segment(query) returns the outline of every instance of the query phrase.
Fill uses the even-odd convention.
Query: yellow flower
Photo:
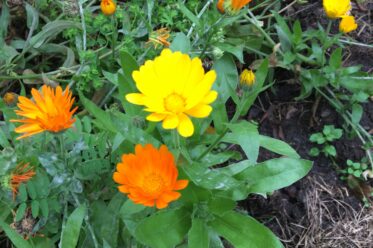
[[[255,75],[253,71],[251,70],[246,69],[243,71],[242,72],[240,76],[240,83],[251,87],[255,82]]]
[[[130,199],[136,203],[151,207],[155,206],[159,209],[167,207],[169,203],[178,199],[182,195],[176,191],[186,188],[189,182],[188,180],[177,180],[178,175],[178,171],[172,154],[164,144],[157,150],[151,143],[144,146],[136,145],[135,150],[135,154],[123,154],[121,163],[117,163],[117,170],[113,175],[113,180],[120,185],[117,189],[122,193],[127,194]]]
[[[217,99],[217,91],[210,90],[216,78],[216,74],[214,70],[205,73],[200,58],[195,58],[191,59],[188,55],[180,52],[173,52],[168,49],[164,49],[159,56],[153,60],[149,60],[138,70],[133,72],[132,76],[140,93],[132,93],[126,95],[126,100],[134,104],[146,106],[144,110],[152,113],[147,116],[147,120],[155,122],[163,121],[163,128],[168,129],[177,129],[181,136],[186,137],[193,135],[194,131],[194,127],[190,117],[203,118],[207,117],[211,112],[213,108],[209,105]]]
[[[223,13],[227,12],[229,14],[235,14],[240,10],[246,5],[253,0],[219,0],[217,4],[217,7],[220,12]]]
[[[18,116],[26,117],[23,119],[19,119],[9,120],[12,122],[18,122],[24,124],[14,129],[18,133],[22,133],[24,134],[16,139],[20,139],[40,133],[45,131],[54,132],[56,133],[62,131],[71,127],[75,120],[72,116],[77,109],[77,107],[71,110],[74,100],[71,93],[67,87],[63,93],[61,86],[59,86],[55,89],[45,85],[43,85],[41,94],[37,89],[33,88],[31,92],[34,99],[34,101],[22,96],[18,98],[19,102],[17,106],[21,109],[15,111]]]
[[[166,28],[162,28],[152,32],[149,37],[149,42],[148,40],[147,44],[152,43],[156,49],[158,46],[159,45],[168,47],[170,45],[170,41],[169,43],[168,40],[170,36],[170,31]]]
[[[323,0],[323,6],[325,11],[327,15],[330,19],[335,19],[340,18],[346,15],[347,15],[351,8],[351,4],[350,0]]]
[[[103,13],[103,14],[108,15],[113,15],[115,12],[116,8],[116,4],[111,0],[102,0],[100,6]]]
[[[344,33],[348,33],[357,29],[358,26],[356,22],[355,23],[355,18],[352,16],[343,16],[339,26],[339,30]]]

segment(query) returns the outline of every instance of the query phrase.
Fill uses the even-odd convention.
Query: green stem
[[[112,15],[111,17],[112,29],[113,27],[112,36],[112,57],[115,62],[115,50],[116,46],[117,32],[117,28],[116,21],[114,15]]]

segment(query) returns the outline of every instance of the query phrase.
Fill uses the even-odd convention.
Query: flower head
[[[223,13],[227,12],[229,14],[235,14],[240,10],[246,5],[253,0],[219,0],[217,4],[217,7],[220,12]]]
[[[213,109],[210,105],[217,97],[217,91],[210,90],[216,78],[216,73],[212,70],[205,73],[200,58],[195,58],[191,59],[188,55],[177,52],[172,52],[168,49],[164,49],[159,57],[152,60],[148,60],[138,71],[134,71],[132,75],[138,89],[141,93],[132,93],[126,95],[126,99],[131,103],[145,106],[145,111],[152,113],[147,116],[147,120],[156,122],[163,121],[163,128],[168,129],[173,129],[177,128],[178,132],[184,137],[190,137],[194,132],[194,127],[190,117],[203,118],[207,117]]]
[[[111,0],[102,0],[100,6],[102,11],[104,15],[113,15],[115,13],[116,9],[116,4]]]
[[[19,188],[22,183],[26,183],[28,181],[36,174],[33,167],[29,166],[29,163],[21,163],[16,166],[16,167],[12,172],[9,177],[6,178],[5,182],[2,183],[7,186],[6,187],[10,188],[13,194],[13,198],[14,200],[17,194],[18,194],[18,190]]]
[[[168,47],[170,45],[170,41],[169,43],[168,40],[170,36],[170,31],[166,28],[161,28],[157,30],[152,32],[149,37],[149,42],[148,40],[147,44],[152,43],[156,49],[159,45],[162,46]]]
[[[353,31],[357,29],[358,26],[356,22],[355,23],[355,18],[352,16],[343,16],[339,26],[339,30],[344,33],[348,33]]]
[[[7,105],[11,105],[15,104],[15,103],[17,100],[17,94],[16,94],[12,92],[8,92],[3,96],[3,100]]]
[[[70,128],[75,121],[73,115],[77,109],[77,107],[71,110],[74,100],[71,93],[67,87],[63,93],[61,86],[59,86],[55,89],[48,86],[44,85],[41,92],[34,88],[32,89],[31,93],[34,99],[34,101],[22,96],[18,98],[19,101],[18,106],[20,110],[15,111],[18,116],[26,117],[23,119],[10,120],[13,122],[24,123],[15,129],[15,132],[20,133],[24,134],[16,139],[20,139],[40,133],[44,131],[47,131],[56,133],[64,130]]]
[[[255,83],[255,75],[253,71],[251,70],[246,69],[243,71],[242,72],[240,76],[240,83],[244,85],[246,85],[250,87]]]
[[[129,198],[137,204],[141,204],[150,207],[156,206],[159,209],[167,207],[169,203],[178,199],[182,195],[176,190],[180,190],[186,188],[188,184],[188,180],[177,180],[178,172],[172,153],[171,153],[164,144],[157,150],[151,143],[144,146],[140,145],[136,145],[135,150],[135,154],[123,154],[121,162],[117,164],[117,170],[113,175],[113,180],[120,185],[118,189],[121,193],[128,194]]]
[[[335,19],[340,18],[346,15],[347,15],[351,8],[351,4],[350,0],[323,0],[323,6],[327,16],[331,19]]]

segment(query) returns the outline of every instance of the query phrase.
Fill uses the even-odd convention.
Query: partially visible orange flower
[[[151,207],[155,206],[159,209],[166,208],[170,202],[177,200],[181,195],[178,191],[187,187],[189,180],[177,180],[178,175],[178,171],[172,154],[164,144],[157,150],[151,143],[144,146],[138,144],[135,148],[135,154],[126,154],[122,155],[122,162],[117,164],[117,170],[113,175],[113,180],[120,185],[118,189],[121,193],[128,194],[128,197],[137,204],[141,204],[145,206]]]
[[[10,180],[9,185],[12,191],[13,195],[13,199],[15,199],[16,195],[18,194],[18,190],[20,186],[22,183],[26,183],[28,181],[36,174],[33,167],[29,166],[29,163],[19,163],[13,171],[10,176]]]
[[[19,100],[18,106],[20,110],[15,111],[18,116],[26,117],[23,119],[14,119],[9,121],[14,122],[24,123],[15,129],[15,132],[24,134],[16,139],[20,139],[46,131],[57,133],[66,129],[70,128],[75,121],[73,115],[77,109],[77,107],[71,110],[74,100],[71,93],[67,87],[63,93],[61,86],[59,86],[55,89],[48,86],[44,85],[41,92],[34,88],[32,89],[31,93],[34,99],[33,101],[25,97],[21,96],[17,99]]]
[[[223,13],[227,12],[229,14],[235,14],[240,10],[246,5],[253,0],[219,0],[217,4],[217,7],[220,12]]]
[[[115,13],[116,9],[116,4],[111,0],[102,0],[100,6],[103,13],[103,14],[108,15],[113,15]]]
[[[147,44],[152,43],[156,49],[158,46],[158,45],[167,47],[170,45],[170,41],[169,43],[168,40],[170,36],[170,31],[166,28],[161,28],[157,30],[152,32],[151,33],[149,37],[149,42],[148,40]]]

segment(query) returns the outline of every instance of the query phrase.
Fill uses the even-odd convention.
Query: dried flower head
[[[44,85],[41,92],[34,88],[32,89],[31,93],[34,99],[34,101],[22,96],[18,98],[19,101],[18,106],[20,110],[15,111],[18,116],[26,117],[23,119],[14,119],[10,122],[18,122],[23,124],[15,129],[15,132],[20,133],[24,134],[16,139],[20,139],[46,131],[57,133],[66,129],[70,128],[75,121],[73,115],[77,109],[77,107],[71,110],[74,100],[71,93],[67,87],[64,92],[60,86],[55,89],[48,86]]]
[[[12,92],[7,92],[3,97],[4,104],[5,102],[8,105],[12,105],[16,103],[18,95],[17,97],[17,94],[16,94]]]
[[[168,129],[177,129],[181,136],[186,137],[193,135],[194,131],[194,126],[189,116],[200,118],[205,118],[211,113],[212,109],[210,105],[217,97],[217,91],[210,90],[216,78],[216,74],[214,70],[205,73],[200,59],[196,57],[192,59],[186,54],[179,52],[173,52],[168,49],[164,49],[161,54],[153,60],[149,60],[138,70],[133,72],[132,76],[140,93],[132,93],[126,95],[126,100],[134,104],[146,106],[145,111],[152,113],[147,116],[147,120],[157,122],[162,121],[163,128]]]
[[[121,162],[117,164],[117,170],[113,175],[113,180],[120,185],[117,189],[122,193],[127,194],[129,198],[137,204],[141,204],[145,206],[151,207],[155,206],[159,209],[166,208],[170,202],[177,200],[182,195],[176,190],[180,190],[186,188],[188,184],[188,180],[177,180],[178,176],[178,171],[172,154],[164,144],[157,150],[151,143],[144,146],[140,145],[136,145],[135,150],[135,154],[123,154]]]
[[[3,178],[3,180],[2,185],[11,190],[13,194],[13,198],[14,200],[17,194],[18,194],[18,190],[21,184],[25,183],[31,179],[35,174],[34,168],[27,163],[19,163],[9,176]]]
[[[152,32],[149,37],[149,42],[148,40],[147,44],[153,44],[156,49],[159,46],[163,46],[167,47],[171,44],[168,41],[168,40],[170,36],[170,31],[166,28],[161,28],[157,30]]]

